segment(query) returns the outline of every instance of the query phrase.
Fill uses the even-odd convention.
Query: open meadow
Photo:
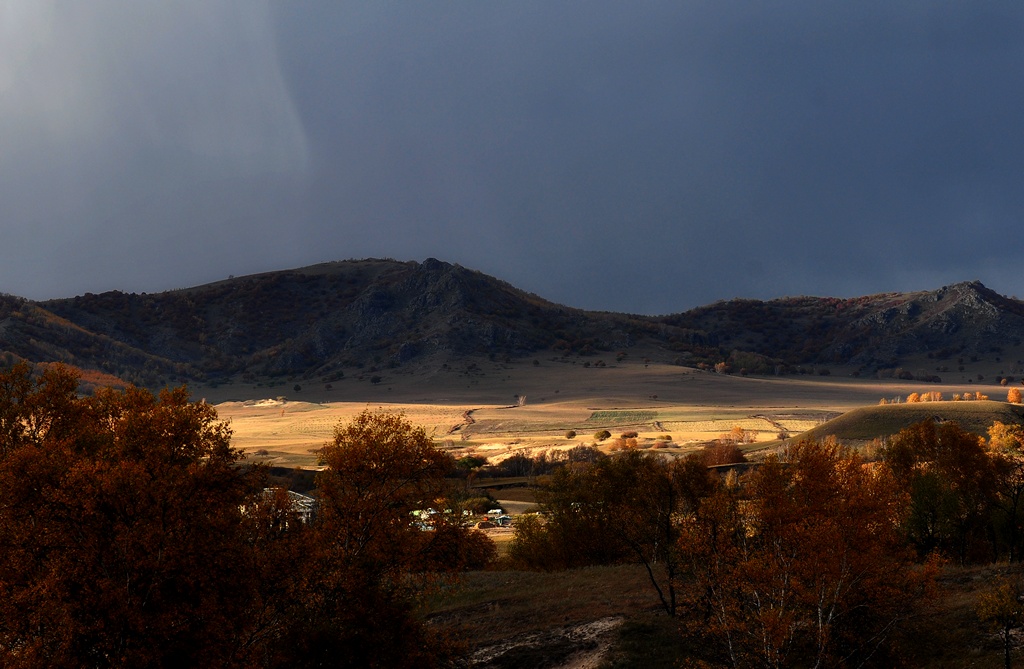
[[[994,384],[942,384],[829,376],[739,377],[662,364],[625,363],[598,368],[547,359],[534,364],[479,363],[459,372],[449,369],[387,376],[377,385],[354,377],[334,382],[331,388],[305,383],[298,392],[291,381],[274,387],[239,384],[193,388],[193,395],[214,404],[220,417],[231,422],[234,444],[252,459],[289,467],[315,467],[315,451],[332,438],[334,427],[367,409],[399,411],[457,456],[476,455],[496,462],[514,452],[532,453],[595,443],[594,433],[606,429],[615,437],[626,431],[636,431],[641,445],[659,442],[676,452],[685,451],[739,427],[755,435],[755,444],[776,440],[781,432],[796,436],[854,408],[877,405],[881,398],[905,397],[912,392],[937,391],[950,399],[954,393],[982,391],[996,401],[1005,399],[1006,389]]]

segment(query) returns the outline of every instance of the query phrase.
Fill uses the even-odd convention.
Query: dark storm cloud
[[[134,4],[101,0],[73,13],[54,2],[23,1],[0,8],[0,183],[6,243],[0,255],[0,290],[36,297],[105,289],[156,290],[252,272],[350,257],[441,258],[486,271],[551,299],[582,307],[650,313],[674,311],[721,298],[816,294],[853,295],[886,290],[923,289],[977,277],[1003,293],[1021,292],[1016,270],[1023,202],[1024,10],[1011,3],[499,2],[429,3],[229,2]]]

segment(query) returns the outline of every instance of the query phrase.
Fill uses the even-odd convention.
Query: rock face
[[[883,294],[850,299],[799,297],[767,301],[731,300],[660,318],[589,312],[555,304],[481,273],[432,258],[421,263],[386,260],[344,261],[232,279],[198,287],[156,294],[111,292],[38,303],[0,294],[0,363],[61,361],[114,374],[141,385],[159,385],[169,379],[253,378],[283,376],[331,380],[346,370],[402,367],[425,360],[456,361],[462,358],[516,359],[540,354],[594,356],[594,364],[612,361],[634,348],[658,361],[711,366],[723,362],[754,373],[784,373],[802,365],[851,365],[868,370],[891,367],[908,357],[988,356],[1020,345],[1024,336],[1024,304],[971,281],[927,292]]]

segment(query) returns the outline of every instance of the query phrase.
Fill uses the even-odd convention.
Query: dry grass
[[[496,643],[510,636],[546,630],[557,626],[584,623],[613,616],[631,616],[656,610],[659,604],[642,567],[633,565],[596,567],[553,573],[503,571],[470,573],[457,585],[441,593],[428,603],[427,612],[431,623],[449,629],[458,629],[476,645]]]
[[[739,377],[719,375],[670,365],[623,364],[600,369],[547,360],[540,365],[484,363],[482,376],[468,387],[462,377],[426,371],[415,374],[396,373],[380,387],[350,379],[335,382],[331,392],[307,381],[299,393],[290,392],[288,383],[276,389],[239,385],[194,389],[194,395],[215,403],[221,417],[232,421],[235,445],[250,453],[266,449],[269,461],[284,466],[314,466],[313,452],[331,438],[334,426],[370,407],[402,411],[442,444],[448,441],[454,455],[477,454],[496,459],[518,450],[530,453],[593,442],[593,432],[606,427],[615,435],[626,429],[636,430],[643,442],[670,433],[673,444],[680,447],[711,440],[737,426],[756,432],[758,443],[773,440],[781,427],[792,434],[802,433],[838,413],[877,404],[879,398],[919,391],[920,382],[888,382],[838,377]],[[976,388],[996,397],[1006,391],[980,385]],[[287,402],[256,401],[280,395],[289,396]],[[513,407],[516,395],[526,395],[526,405]],[[578,432],[574,440],[564,438],[569,429]],[[950,396],[952,386],[935,385]]]
[[[511,652],[504,663],[489,665],[506,667],[565,666],[558,661],[573,650],[550,634],[539,647],[535,642],[541,633],[614,618],[623,620],[609,636],[610,647],[599,666],[605,669],[615,669],[640,666],[652,669],[680,666],[679,662],[704,656],[706,642],[699,638],[699,626],[688,625],[685,618],[673,620],[661,613],[642,567],[626,565],[544,573],[518,572],[480,572],[468,574],[462,582],[438,594],[425,607],[430,624],[469,641],[472,651],[503,644],[524,646],[519,653]],[[936,669],[995,668],[1003,666],[1000,640],[980,623],[974,611],[978,594],[992,578],[1009,570],[1004,566],[948,567],[940,579],[938,599],[895,638],[906,666]],[[1019,647],[1013,654],[1018,663],[1024,655]]]
[[[975,611],[978,595],[992,579],[1008,570],[1004,564],[966,567],[948,567],[939,580],[939,596],[932,607],[910,625],[898,641],[904,655],[915,659],[911,665],[936,669],[957,669],[969,667],[985,669],[1003,667],[1001,639],[980,623]],[[1018,646],[1013,653],[1014,662],[1020,662],[1024,654]]]

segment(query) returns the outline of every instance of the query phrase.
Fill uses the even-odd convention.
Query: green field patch
[[[598,426],[615,425],[633,425],[655,421],[657,417],[657,411],[629,410],[602,410],[592,412],[590,416],[585,422],[588,425]]]
[[[559,433],[575,427],[576,423],[571,421],[549,422],[522,420],[511,420],[481,419],[472,424],[471,429],[472,434],[509,434],[518,435],[552,433]]]

